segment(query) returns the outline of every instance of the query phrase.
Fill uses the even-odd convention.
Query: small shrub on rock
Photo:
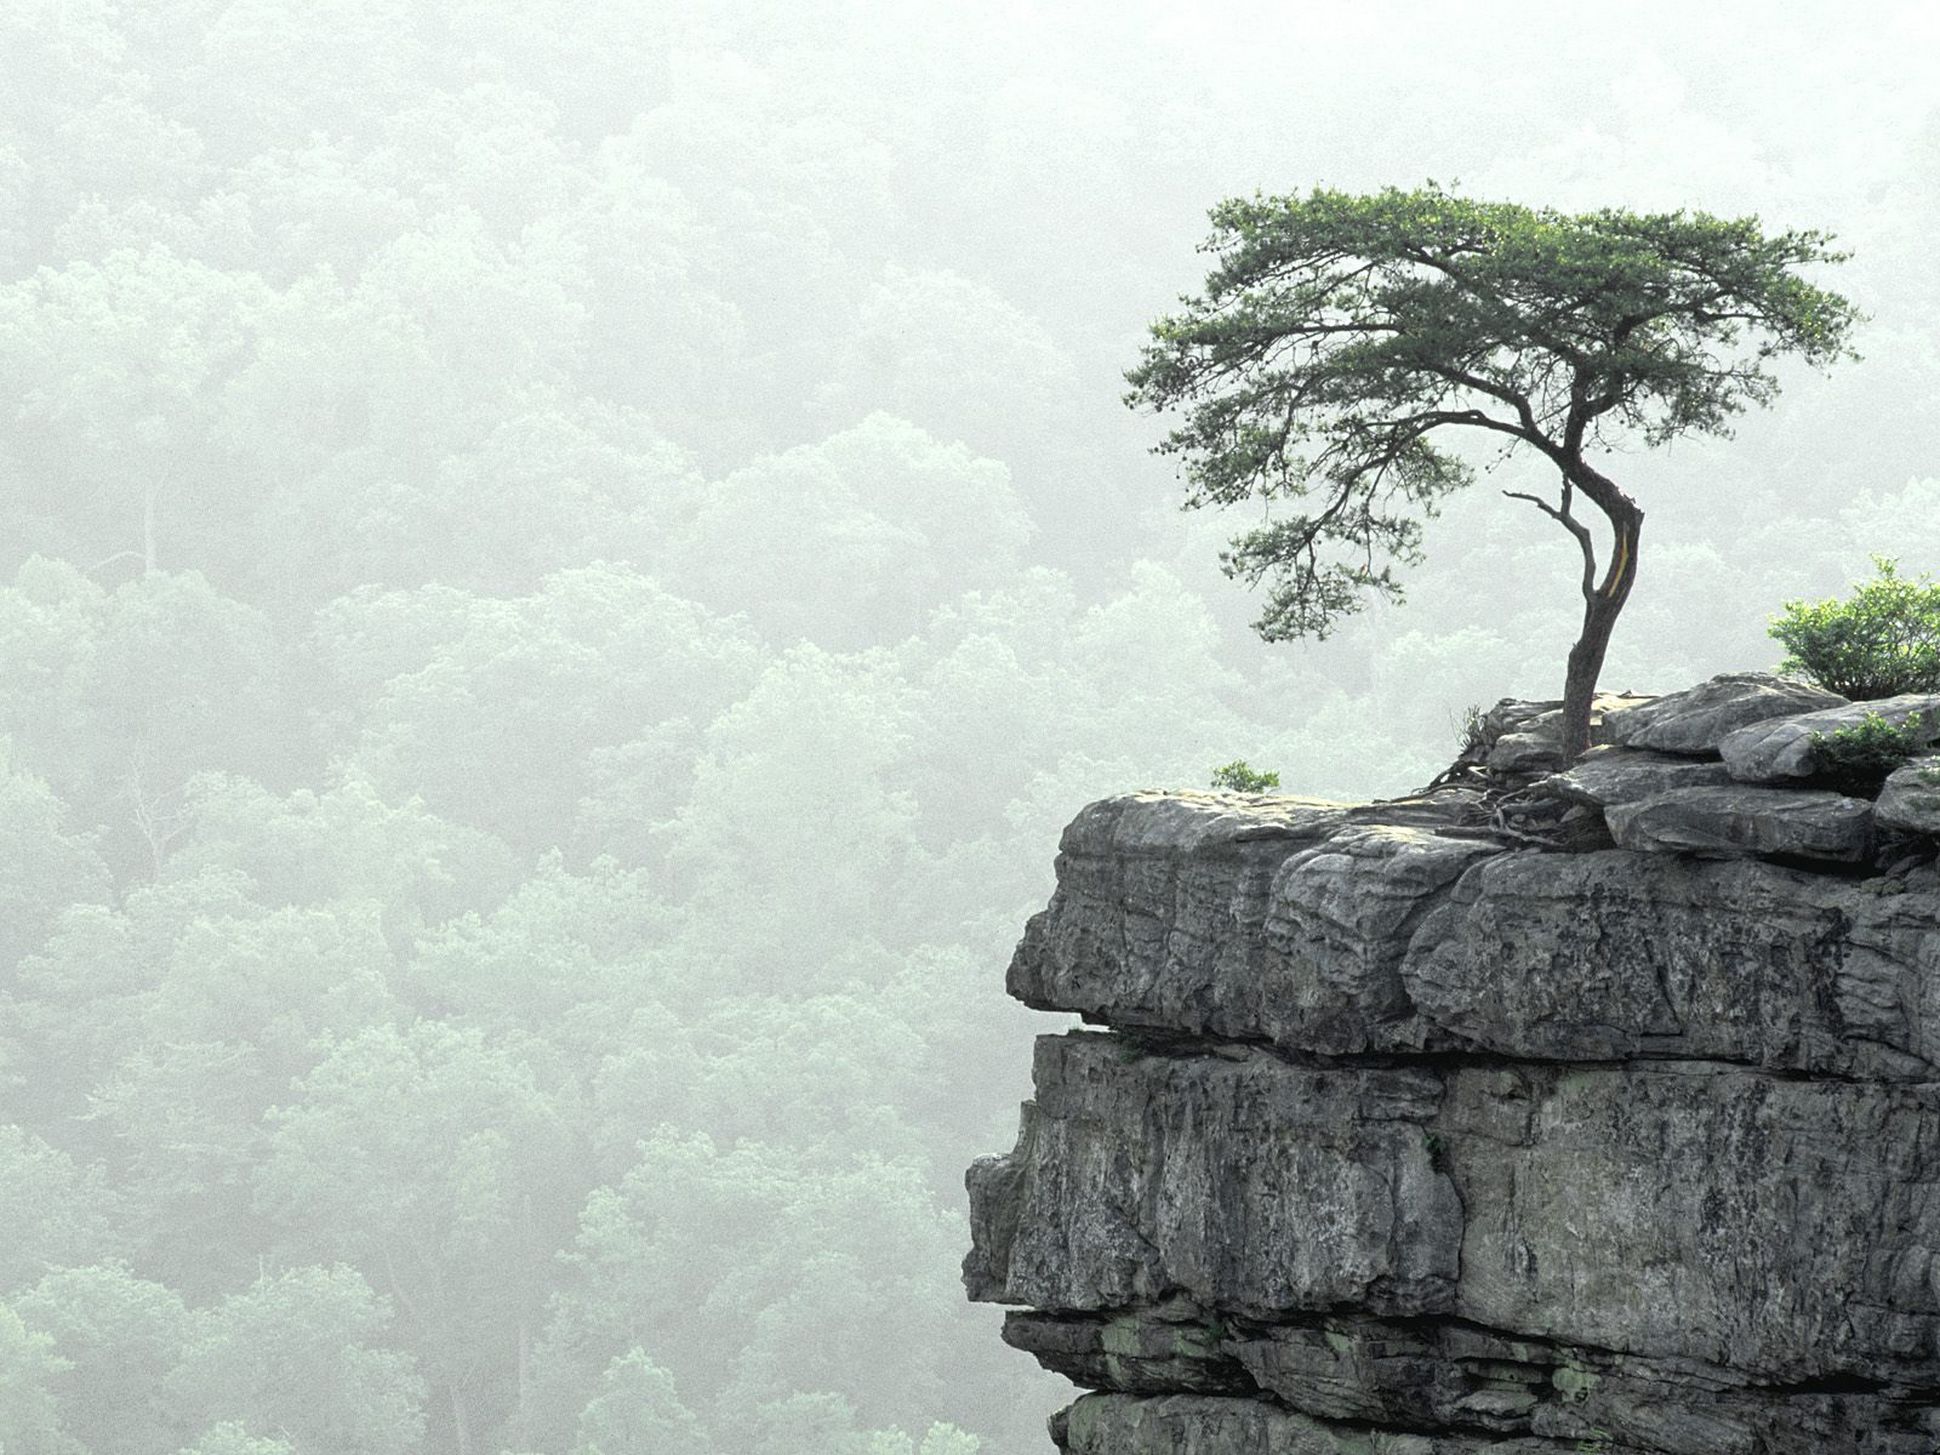
[[[1211,785],[1214,789],[1251,793],[1261,793],[1276,789],[1281,785],[1277,771],[1255,771],[1242,759],[1213,769]]]
[[[1817,770],[1815,777],[1837,791],[1856,797],[1877,797],[1886,778],[1908,758],[1925,751],[1936,730],[1923,722],[1921,713],[1910,714],[1903,724],[1895,725],[1877,712],[1870,712],[1857,724],[1828,734],[1814,733],[1810,736]]]
[[[1917,582],[1898,576],[1896,560],[1874,556],[1878,577],[1858,585],[1849,600],[1830,599],[1816,603],[1788,602],[1768,630],[1790,653],[1779,670],[1801,673],[1825,687],[1859,702],[1907,693],[1940,691],[1940,585],[1924,574]]]

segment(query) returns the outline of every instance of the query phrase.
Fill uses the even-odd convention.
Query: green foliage
[[[485,830],[524,850],[552,843],[588,788],[593,752],[618,746],[661,721],[684,719],[707,721],[748,690],[758,670],[759,656],[741,623],[725,623],[629,568],[596,565],[558,573],[533,594],[510,601],[475,597],[454,613],[454,603],[440,591],[414,593],[411,601],[374,596],[343,604],[325,616],[325,650],[360,677],[380,670],[364,637],[418,608],[424,613],[405,627],[413,641],[433,643],[430,656],[390,675],[369,706],[362,758],[392,803],[419,795],[437,815]],[[482,801],[477,789],[482,778],[497,785]]]
[[[0,1224],[9,1230],[0,1248],[0,1295],[26,1286],[45,1268],[92,1262],[110,1246],[112,1200],[99,1167],[79,1167],[70,1155],[17,1125],[0,1125]]]
[[[166,1382],[167,1397],[190,1430],[232,1421],[250,1429],[277,1430],[298,1450],[327,1450],[345,1455],[415,1455],[423,1443],[425,1390],[409,1354],[389,1346],[390,1308],[353,1268],[300,1267],[268,1278],[193,1315],[178,1363]]]
[[[1809,738],[1814,753],[1815,777],[1841,792],[1864,797],[1876,797],[1886,777],[1908,758],[1922,752],[1940,737],[1940,727],[1929,726],[1916,711],[1897,724],[1878,712],[1868,712],[1858,723],[1827,734],[1815,732]]]
[[[977,1455],[983,1445],[979,1438],[951,1425],[937,1422],[927,1430],[919,1443],[901,1429],[875,1432],[859,1447],[858,1455]]]
[[[1940,582],[1925,574],[1917,582],[1900,577],[1894,559],[1875,555],[1876,578],[1859,584],[1847,600],[1832,598],[1815,603],[1788,601],[1768,633],[1786,647],[1789,655],[1780,665],[1780,671],[1803,673],[1826,688],[1855,700],[1870,700],[1908,693],[1940,691]]]
[[[1218,256],[1203,293],[1152,325],[1153,342],[1127,376],[1131,405],[1185,412],[1159,449],[1183,458],[1190,507],[1264,500],[1269,519],[1234,539],[1223,561],[1229,575],[1272,585],[1258,628],[1267,639],[1324,635],[1371,592],[1397,600],[1403,593],[1393,567],[1421,561],[1422,520],[1472,477],[1469,466],[1434,440],[1464,431],[1535,448],[1582,491],[1598,489],[1581,450],[1627,431],[1654,445],[1687,434],[1725,434],[1732,416],[1777,394],[1772,362],[1789,353],[1821,365],[1840,357],[1857,313],[1845,299],[1805,282],[1797,269],[1840,258],[1821,232],[1764,233],[1757,221],[1688,213],[1640,214],[1614,209],[1577,215],[1456,197],[1434,186],[1359,196],[1320,188],[1304,196],[1234,198],[1215,206],[1206,250]],[[1319,508],[1275,516],[1274,507],[1298,507],[1318,486]]]
[[[578,1440],[572,1455],[628,1455],[635,1451],[652,1451],[659,1455],[709,1455],[709,1443],[694,1414],[679,1401],[672,1377],[637,1347],[614,1359],[602,1377],[600,1391],[586,1406],[579,1419]]]
[[[574,1102],[549,1084],[553,1058],[529,1037],[420,1019],[401,1029],[381,1020],[335,1042],[285,1106],[266,1117],[274,1135],[256,1170],[256,1207],[285,1229],[284,1246],[318,1259],[352,1258],[411,1319],[418,1361],[426,1375],[466,1406],[469,1423],[504,1418],[504,1393],[494,1387],[475,1391],[466,1370],[515,1363],[521,1330],[535,1327],[544,1310],[546,1269],[531,1248],[560,1246],[582,1192],[574,1172],[577,1147],[567,1121]]]
[[[782,647],[804,638],[824,646],[853,649],[900,637],[904,626],[969,589],[996,586],[1012,575],[1034,527],[1017,500],[1006,468],[879,412],[818,444],[759,459],[710,488],[691,521],[668,542],[666,576],[684,593],[717,613],[746,612],[769,639]],[[750,555],[767,563],[773,577],[759,591],[749,592],[746,566]]]
[[[46,1335],[63,1367],[51,1380],[68,1431],[89,1451],[147,1455],[172,1446],[170,1417],[163,1396],[165,1381],[182,1356],[192,1326],[188,1311],[178,1293],[152,1280],[138,1277],[124,1264],[112,1261],[87,1266],[54,1269],[14,1301],[22,1320],[38,1334]]]
[[[30,1331],[12,1309],[0,1303],[0,1450],[9,1455],[87,1455],[63,1430],[51,1383],[64,1368],[46,1335]]]
[[[255,1437],[240,1423],[229,1421],[212,1426],[195,1444],[180,1451],[178,1455],[296,1455],[295,1447],[282,1440]]]
[[[0,736],[0,980],[7,978],[20,956],[39,947],[61,909],[71,903],[105,901],[109,885],[108,871],[88,836],[70,832],[66,807],[41,779],[11,771],[11,746]]]
[[[1235,760],[1213,770],[1211,784],[1212,788],[1245,793],[1266,793],[1281,786],[1277,771],[1260,771],[1252,769],[1244,760]]]
[[[960,1224],[938,1212],[917,1168],[862,1153],[829,1167],[813,1153],[743,1138],[730,1149],[664,1125],[640,1142],[632,1170],[585,1201],[562,1312],[548,1332],[544,1354],[572,1344],[614,1358],[700,1307],[711,1312],[656,1358],[676,1379],[683,1398],[697,1408],[785,1405],[792,1390],[854,1392],[864,1424],[888,1423],[882,1389],[915,1390],[945,1413],[957,1371],[935,1360],[938,1328],[956,1312],[942,1302]],[[790,1408],[792,1418],[832,1419],[830,1397]],[[872,1370],[874,1395],[863,1396],[850,1376],[857,1369]]]

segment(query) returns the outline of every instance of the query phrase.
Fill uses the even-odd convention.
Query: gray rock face
[[[1431,1046],[1543,1063],[1684,1060],[1731,1063],[1778,1072],[1897,1081],[1940,1081],[1940,883],[1888,896],[1870,892],[1867,885],[1749,861],[1697,862],[1614,851],[1568,856],[1523,851],[1493,857],[1470,870],[1421,921],[1402,968],[1403,990],[1416,1013],[1435,1030],[1416,1038]]]
[[[1723,739],[1733,731],[1758,722],[1840,707],[1848,702],[1843,696],[1798,680],[1760,672],[1723,674],[1692,688],[1609,713],[1604,722],[1605,740],[1611,744],[1698,756],[1716,755]]]
[[[1148,1054],[1119,1037],[1079,1033],[1039,1038],[1035,1092],[1021,1140],[1031,1149],[1015,1169],[982,1163],[978,1185],[1016,1198],[1014,1230],[1007,1246],[984,1250],[988,1277],[972,1289],[980,1300],[1088,1312],[1153,1303],[1182,1292],[1207,1306],[1264,1311],[1349,1305],[1407,1314],[1449,1307],[1461,1242],[1461,1208],[1446,1175],[1436,1170],[1426,1133],[1442,1089],[1436,1076],[1419,1072],[1309,1071],[1260,1052],[1234,1050],[1232,1059]]]
[[[1940,1446],[1940,871],[1930,865],[1890,881],[1759,861],[1620,848],[1565,854],[1491,840],[1429,801],[1357,807],[1212,795],[1137,795],[1091,805],[1065,833],[1053,903],[1031,921],[1009,973],[1014,994],[1109,1028],[1042,1037],[1017,1148],[971,1168],[970,1296],[1015,1306],[1004,1337],[1093,1391],[1052,1423],[1059,1448],[1088,1455],[1202,1455],[1628,1451],[1640,1455],[1929,1455]],[[1660,801],[1751,791],[1707,782],[1629,800],[1623,785],[1666,765],[1612,754],[1578,791],[1601,794],[1612,822],[1646,820]]]
[[[1758,862],[1708,862],[1616,851],[1558,854],[1352,820],[1350,811],[1197,796],[1141,794],[1102,801],[1083,810],[1064,836],[1055,897],[1027,926],[1009,971],[1010,990],[1028,1004],[1131,1030],[1276,1048],[1287,1055],[1391,1055],[1475,1051],[1547,1061],[1692,1056],[1776,1068],[1940,1079],[1940,981],[1922,988],[1940,961],[1926,934],[1940,924],[1940,899],[1924,891],[1883,897],[1856,883]]]
[[[1377,1048],[1409,1037],[1398,969],[1414,920],[1472,862],[1498,851],[1489,841],[1443,838],[1426,829],[1356,821],[1344,806],[1299,804],[1258,808],[1218,797],[1142,794],[1102,801],[1082,811],[1062,837],[1058,890],[1049,909],[1030,920],[1009,972],[1009,992],[1030,1006],[1077,1012],[1118,1025],[1281,1042],[1339,1053]]]
[[[1342,1313],[1260,1326],[1236,1319],[1215,1325],[1171,1309],[1160,1319],[1134,1314],[1092,1319],[1011,1313],[1004,1339],[1085,1387],[1121,1391],[1082,1399],[1065,1420],[1066,1439],[1119,1438],[1112,1446],[1072,1443],[1069,1449],[1165,1450],[1235,1425],[1265,1440],[1332,1439],[1321,1450],[1407,1449],[1544,1451],[1698,1449],[1729,1455],[1821,1455],[1828,1451],[1927,1452],[1936,1421],[1873,1391],[1782,1390],[1676,1363],[1501,1334],[1456,1322],[1400,1322]],[[1262,1442],[1238,1447],[1208,1442],[1200,1450],[1284,1448]],[[1252,1391],[1269,1394],[1277,1405],[1262,1406],[1243,1397]],[[1438,1430],[1484,1431],[1479,1435],[1399,1433]],[[1126,1393],[1173,1397],[1133,1401]]]
[[[1673,790],[1722,786],[1733,781],[1721,763],[1688,760],[1663,753],[1620,747],[1604,747],[1593,749],[1568,770],[1551,775],[1538,785],[1546,792],[1584,806],[1602,808],[1635,801]]]
[[[1908,833],[1940,836],[1940,753],[1911,760],[1889,775],[1874,808],[1876,821],[1881,827]]]
[[[1722,1365],[1773,1382],[1825,1381],[1847,1374],[1914,1382],[1940,1368],[1939,1086],[1883,1091],[1842,1082],[1804,1083],[1741,1068],[1675,1064],[1646,1067],[1308,1068],[1254,1051],[1223,1057],[1142,1054],[1115,1037],[1079,1033],[1039,1040],[1037,1095],[1016,1167],[974,1185],[1016,1199],[1009,1245],[985,1250],[992,1277],[971,1290],[979,1299],[1081,1313],[1124,1310],[1175,1298],[1263,1323],[1345,1307],[1385,1316],[1446,1315],[1507,1332],[1537,1331],[1568,1344]]]
[[[1217,1399],[1176,1396],[1137,1400],[1119,1394],[1096,1394],[1079,1401],[1057,1421],[1058,1446],[1074,1455],[1193,1455],[1245,1451],[1252,1455],[1483,1455],[1563,1455],[1600,1448],[1587,1442],[1500,1441],[1488,1436],[1434,1436],[1396,1431],[1371,1433],[1363,1427],[1331,1425],[1298,1412],[1243,1399]],[[1608,1455],[1625,1455],[1624,1447],[1605,1445]]]
[[[1617,845],[1625,849],[1722,857],[1754,855],[1857,863],[1869,857],[1873,843],[1871,803],[1827,791],[1802,791],[1740,785],[1675,789],[1609,807],[1605,819]]]
[[[1814,734],[1830,735],[1841,729],[1857,726],[1867,716],[1874,713],[1897,726],[1917,712],[1940,744],[1940,694],[1907,694],[1896,697],[1857,703],[1758,722],[1726,735],[1718,749],[1733,779],[1749,783],[1784,783],[1810,777],[1820,767],[1811,739]]]
[[[1485,762],[1493,772],[1515,775],[1546,772],[1562,767],[1561,744],[1561,703],[1504,700],[1485,717],[1485,729],[1496,736]],[[1598,745],[1612,740],[1607,734],[1607,720],[1626,710],[1634,710],[1653,699],[1630,693],[1600,693],[1593,698],[1591,709],[1591,742]]]

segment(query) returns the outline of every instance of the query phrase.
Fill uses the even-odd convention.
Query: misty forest
[[[1038,1017],[1004,998],[1003,970],[1024,920],[1047,899],[1060,827],[1088,800],[1136,787],[1197,788],[1238,759],[1316,798],[1401,795],[1449,764],[1469,707],[1560,696],[1578,616],[1573,542],[1506,492],[1549,488],[1542,463],[1475,446],[1476,486],[1447,498],[1405,589],[1316,642],[1262,643],[1259,597],[1220,575],[1234,519],[1181,510],[1177,470],[1123,395],[1149,321],[1200,280],[1207,209],[1224,196],[1439,183],[1536,207],[1689,209],[1829,232],[1850,258],[1825,275],[1864,315],[1837,370],[1782,365],[1783,398],[1724,437],[1629,453],[1622,476],[1650,514],[1650,546],[1602,682],[1652,692],[1779,660],[1769,621],[1784,600],[1841,594],[1884,554],[1913,574],[1940,566],[1940,48],[1925,4],[1633,5],[876,4],[876,0],[4,0],[0,42],[0,1451],[29,1455],[1032,1455],[1069,1387],[998,1341],[996,1311],[963,1300],[964,1164],[1011,1143]]]

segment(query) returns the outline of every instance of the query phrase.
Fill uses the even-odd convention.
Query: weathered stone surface
[[[1829,1455],[1857,1450],[1863,1437],[1889,1423],[1889,1409],[1877,1393],[1786,1389],[1682,1360],[1654,1359],[1503,1334],[1461,1322],[1402,1323],[1346,1315],[1260,1328],[1234,1327],[1221,1342],[1266,1393],[1321,1419],[1403,1429],[1480,1428],[1503,1435],[1530,1435],[1720,1455]],[[1917,1415],[1900,1422],[1909,1439],[1921,1434]]]
[[[1251,1399],[1186,1396],[1140,1398],[1119,1394],[1094,1394],[1080,1400],[1054,1422],[1053,1434],[1059,1449],[1070,1455],[1294,1455],[1498,1455],[1576,1455],[1587,1447],[1600,1455],[1632,1455],[1621,1445],[1588,1446],[1575,1442],[1435,1434],[1334,1424]]]
[[[1725,736],[1718,749],[1733,779],[1748,783],[1787,783],[1810,777],[1820,769],[1811,740],[1814,733],[1826,735],[1857,725],[1872,713],[1895,725],[1903,724],[1909,716],[1918,712],[1936,744],[1940,744],[1940,694],[1907,694],[1891,698],[1850,703],[1842,706],[1755,723]]]
[[[1003,1336],[1005,1343],[1034,1355],[1042,1365],[1086,1387],[1137,1393],[1255,1393],[1258,1387],[1237,1354],[1226,1347],[1226,1324],[1208,1320],[1188,1300],[1174,1300],[1166,1305],[1119,1314],[1079,1315],[1013,1311],[1004,1319]]]
[[[1670,790],[1727,785],[1733,782],[1722,764],[1688,759],[1662,753],[1622,747],[1594,748],[1569,769],[1544,778],[1538,786],[1545,792],[1574,803],[1599,808],[1631,802]]]
[[[1143,795],[1104,801],[1085,810],[1064,837],[1053,904],[1029,923],[1008,974],[1011,993],[1030,1006],[1076,1012],[1120,1026],[1145,1026],[1346,1052],[1414,1041],[1398,969],[1414,920],[1472,863],[1499,850],[1486,840],[1442,838],[1425,829],[1356,823],[1338,806],[1277,807],[1210,797],[1165,800]]]
[[[1695,861],[1608,851],[1581,855],[1508,853],[1476,864],[1418,926],[1402,966],[1402,988],[1434,1045],[1539,1061],[1694,1058],[1824,1074],[1914,1080],[1940,1079],[1940,881],[1882,897],[1862,884],[1754,861]]]
[[[1699,1061],[1625,1067],[1303,1068],[1255,1051],[1218,1057],[1143,1055],[1119,1037],[1081,1033],[1039,1040],[1038,1094],[1007,1181],[974,1181],[972,1199],[1014,1198],[1014,1213],[976,1208],[979,1228],[1009,1228],[1009,1247],[980,1249],[982,1269],[1004,1270],[978,1297],[1065,1312],[1121,1311],[1178,1297],[1255,1321],[1347,1308],[1388,1316],[1454,1315],[1487,1327],[1592,1348],[1696,1361],[1785,1384],[1851,1375],[1913,1383],[1940,1373],[1940,1083],[1888,1088],[1839,1081],[1809,1082]]]
[[[1876,822],[1883,827],[1907,833],[1940,836],[1940,753],[1911,760],[1888,776],[1875,807]]]
[[[1124,1392],[1088,1395],[1053,1422],[1060,1449],[1126,1455],[1149,1452],[1370,1452],[1519,1452],[1523,1455],[1674,1451],[1690,1455],[1930,1455],[1940,1434],[1940,1408],[1909,1404],[1873,1391],[1794,1391],[1716,1377],[1690,1366],[1509,1338],[1455,1324],[1429,1328],[1337,1319],[1320,1328],[1282,1328],[1260,1337],[1228,1339],[1264,1377],[1253,1399],[1237,1392],[1181,1392],[1140,1399]]]
[[[1345,812],[1303,825],[1304,838],[1238,838],[1250,809],[1209,797],[1162,806],[1145,799],[1110,800],[1086,810],[1067,838],[1052,906],[1031,920],[1010,969],[1012,992],[1039,1008],[1076,1012],[1113,1026],[1278,1046],[1295,1055],[1479,1050],[1541,1060],[1689,1056],[1827,1073],[1940,1079],[1940,894],[1928,891],[1884,898],[1851,881],[1753,861],[1695,860],[1617,851],[1557,855],[1352,821]],[[1116,822],[1140,857],[1117,863],[1102,821]]]
[[[1792,1384],[1851,1376],[1918,1385],[1940,1372],[1940,1085],[1885,1088],[1837,1081],[1813,1082],[1694,1062],[1630,1067],[1465,1068],[1452,1073],[1435,1130],[1467,1213],[1456,1311],[1489,1328],[1542,1334],[1561,1343],[1698,1361],[1770,1382]]]
[[[1840,707],[1847,698],[1800,680],[1761,672],[1722,674],[1694,687],[1610,713],[1604,723],[1604,739],[1611,744],[1689,755],[1715,755],[1724,737],[1741,728],[1763,721]]]
[[[1134,795],[1088,808],[1066,835],[1053,904],[1031,922],[1010,973],[1019,996],[1115,1028],[1042,1038],[1017,1148],[971,1168],[971,1296],[1021,1306],[1005,1338],[1092,1389],[1052,1425],[1059,1446],[1085,1455],[1428,1454],[1931,1455],[1940,1448],[1940,872],[1914,828],[1890,827],[1878,862],[1813,863],[1826,842],[1769,828],[1827,800],[1845,817],[1870,818],[1873,805],[1820,792],[1703,782],[1719,765],[1687,762],[1681,786],[1631,797],[1680,765],[1628,748],[1590,756],[1573,777],[1577,814],[1607,817],[1620,840],[1670,801],[1713,800],[1724,822],[1665,851],[1530,848],[1485,826],[1493,813],[1561,812],[1555,798],[1465,790],[1364,807],[1213,795]]]
[[[972,1172],[973,1233],[1009,1237],[1007,1245],[979,1245],[966,1272],[976,1299],[1082,1312],[1155,1303],[1182,1294],[1203,1305],[1260,1312],[1345,1306],[1421,1314],[1445,1308],[1453,1292],[1462,1213],[1448,1178],[1435,1169],[1425,1131],[1442,1088],[1434,1073],[1414,1070],[1306,1070],[1256,1051],[1232,1050],[1232,1059],[1145,1054],[1122,1037],[1077,1033],[1038,1040],[1035,1100],[1027,1105],[1018,1150],[1008,1159],[984,1159]]]
[[[1872,804],[1829,791],[1792,790],[1732,784],[1725,786],[1675,789],[1610,807],[1605,813],[1608,826],[1619,848],[1655,853],[1672,853],[1719,857],[1754,855],[1858,863],[1869,857],[1873,841]]]
[[[1505,699],[1484,720],[1485,730],[1496,734],[1486,762],[1490,770],[1499,774],[1516,775],[1547,772],[1564,767],[1561,751],[1561,701],[1527,702]],[[1591,710],[1591,743],[1607,743],[1607,717],[1625,710],[1633,710],[1653,699],[1642,695],[1626,693],[1602,693],[1593,698]]]

